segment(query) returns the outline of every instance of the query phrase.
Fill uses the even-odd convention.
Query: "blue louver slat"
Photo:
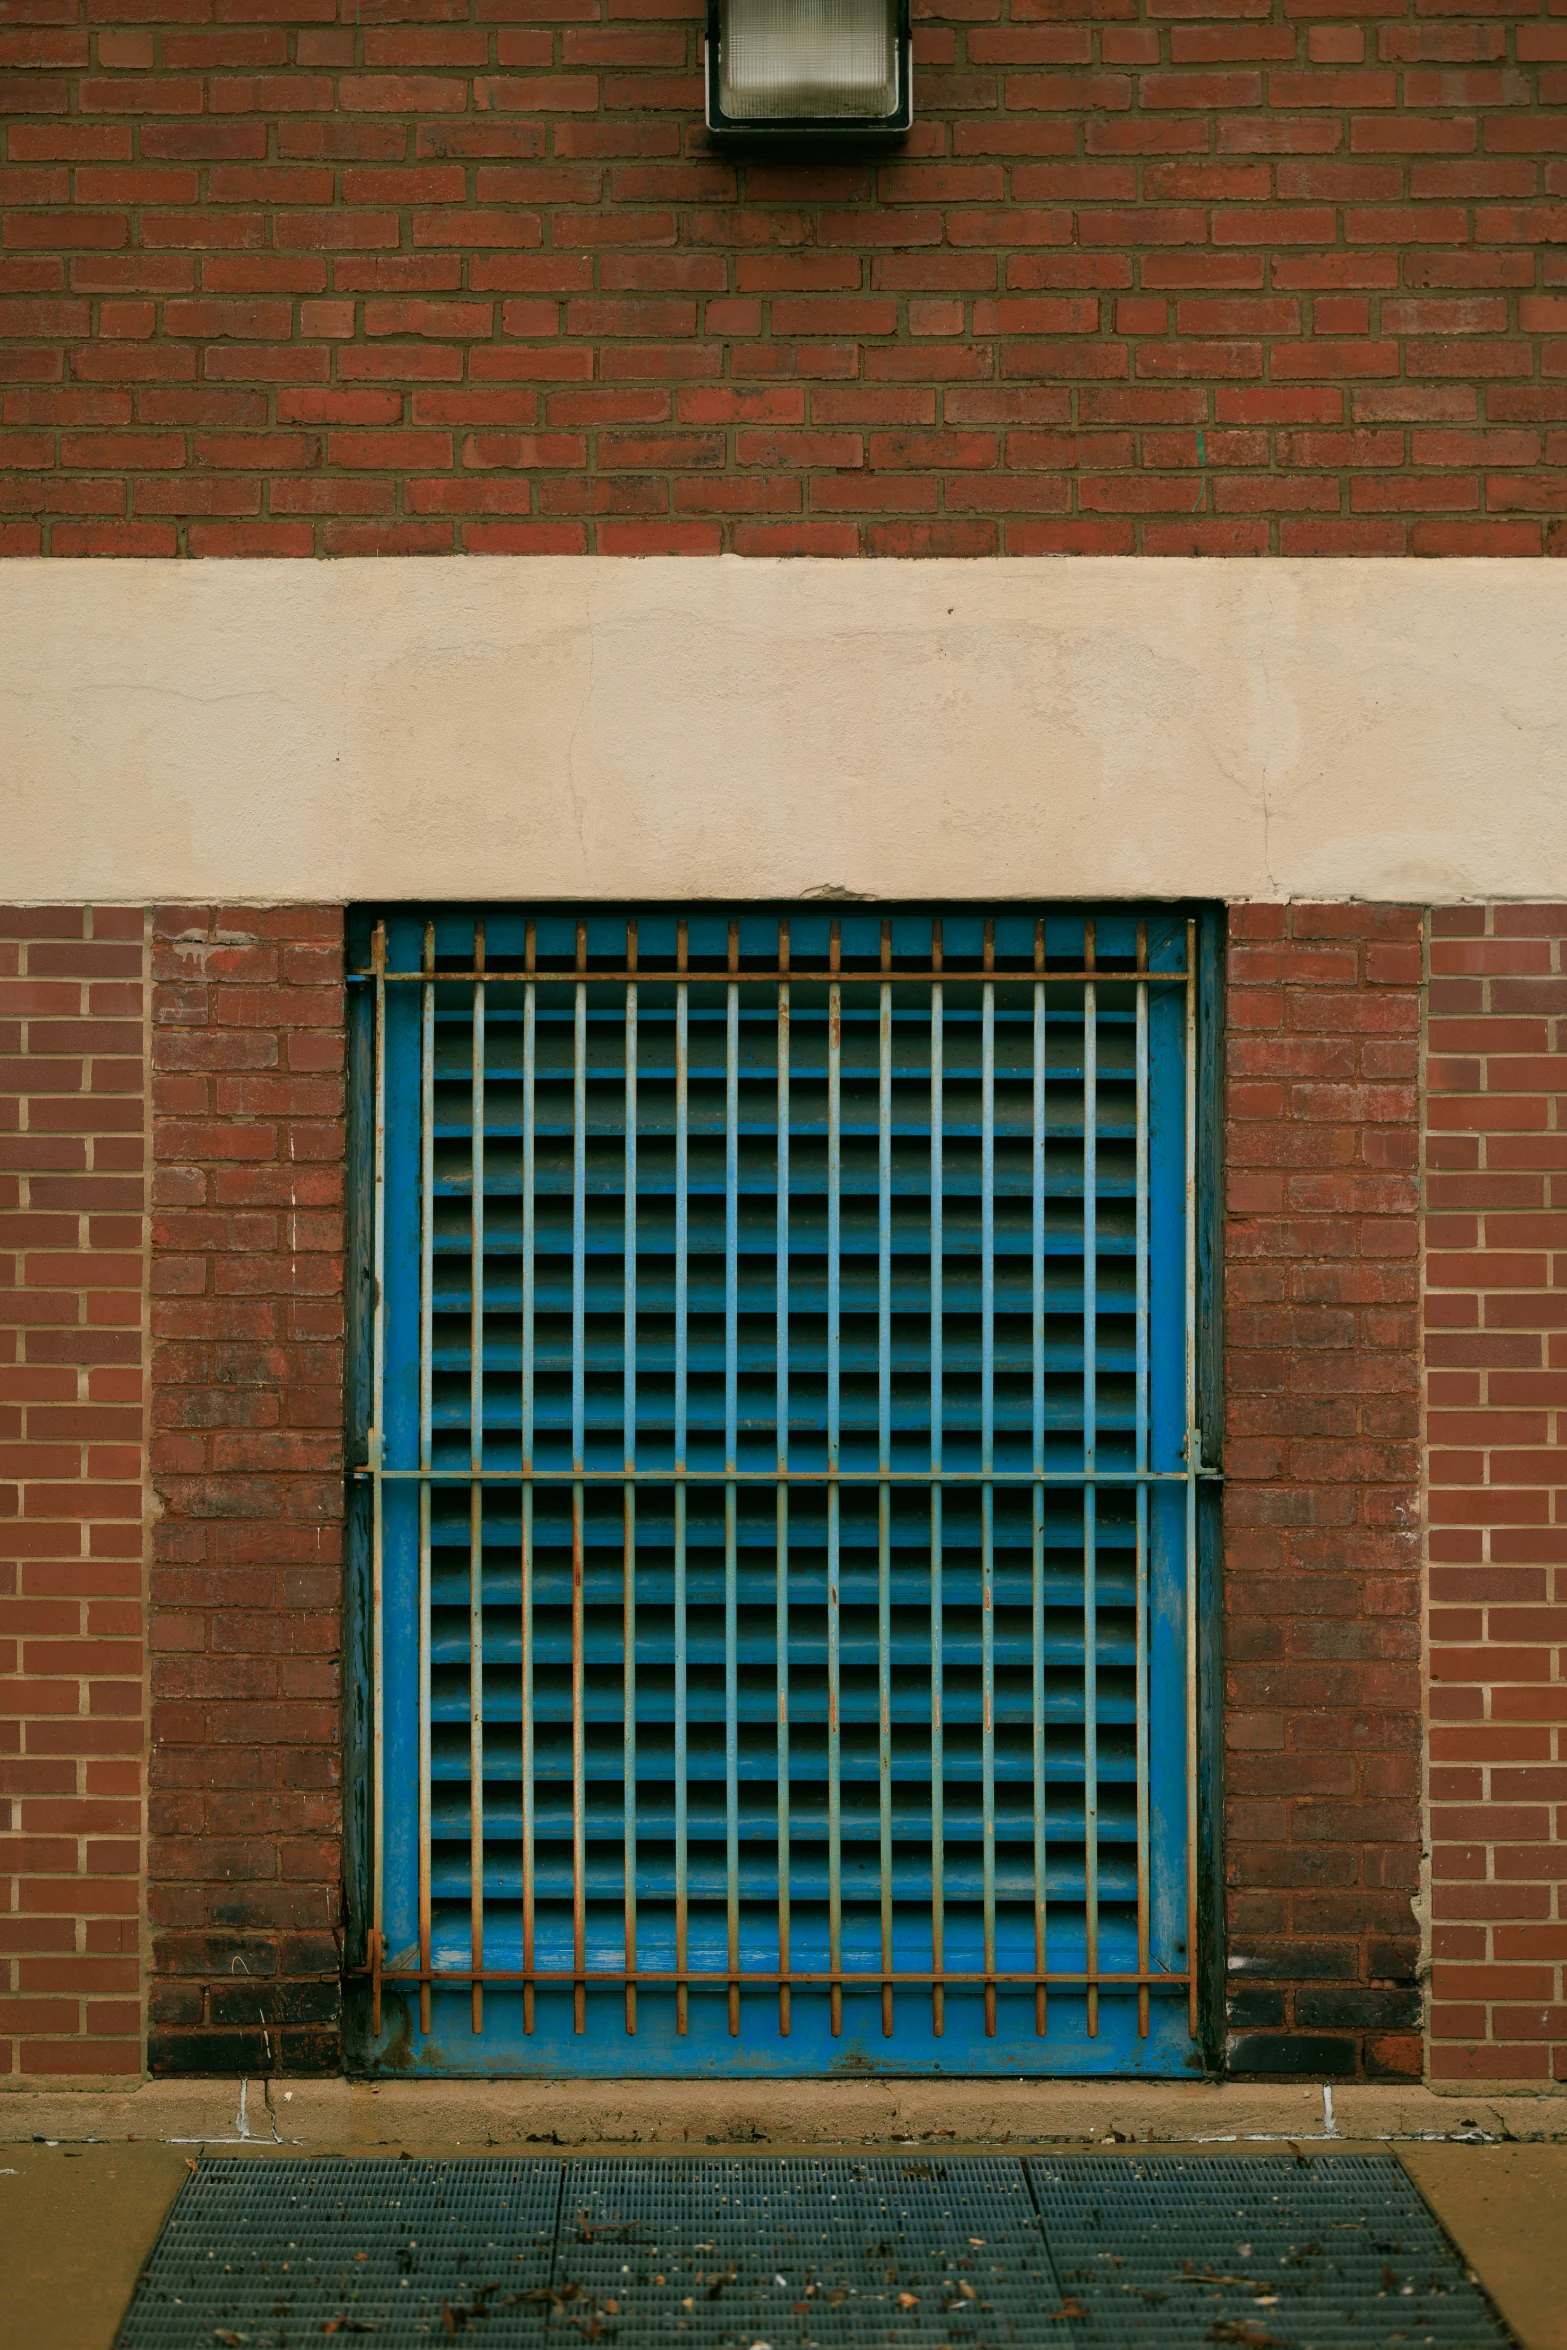
[[[1193,1212],[1187,1184],[1194,1074],[1195,926],[1153,908],[1105,913],[391,913],[366,928],[361,970],[377,1070],[375,1385],[368,1467],[375,1583],[370,2066],[492,2073],[1181,2072],[1199,2066],[1192,1989]]]

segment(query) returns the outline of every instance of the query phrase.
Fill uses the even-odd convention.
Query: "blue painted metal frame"
[[[357,1229],[374,1230],[374,994],[384,1002],[381,1309],[356,1301],[359,1363],[383,1362],[378,1478],[362,1479],[358,1520],[361,1645],[352,1828],[377,2008],[356,1993],[358,2062],[444,2073],[1188,2073],[1204,2066],[1191,1955],[1192,1736],[1212,1678],[1191,1686],[1189,1541],[1210,1507],[1189,1485],[1186,1441],[1207,1199],[1186,1194],[1193,1088],[1211,1094],[1211,1032],[1193,1056],[1187,999],[1211,990],[1213,927],[1177,909],[830,916],[818,909],[740,914],[393,911],[384,918],[385,970],[436,976],[357,981]],[[1198,1362],[1197,1408],[1212,1410],[1213,1364]]]

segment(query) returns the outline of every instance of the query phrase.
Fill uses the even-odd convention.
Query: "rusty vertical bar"
[[[738,1488],[736,1484],[738,1431],[739,988],[732,976],[726,991],[724,1165],[725,1207],[724,1344],[724,1648],[725,1888],[729,2034],[738,2038],[741,2024],[740,1967],[738,1600]],[[738,971],[738,919],[731,917],[728,926],[728,965],[731,975]]]
[[[841,923],[835,916],[830,924],[828,1018],[827,1187],[827,1588],[826,1601],[828,1874],[830,2021],[832,2037],[841,2036],[843,2015],[842,1984],[841,1657],[841,1525],[839,1480],[841,1388],[840,1367],[841,1313],[841,1055],[842,993],[840,981]]]
[[[981,989],[981,1542],[980,1550],[982,1903],[985,2034],[993,2038],[997,2031],[996,1958],[994,1486],[989,1480],[994,1469],[995,1374],[995,987],[988,975]],[[994,971],[994,920],[987,916],[984,927],[984,967],[987,974]]]
[[[944,1402],[944,1218],[944,990],[939,978],[932,983],[930,1019],[929,1324],[930,1496],[930,1733],[932,2025],[933,2037],[944,2037],[944,1984],[945,1891],[944,1872],[944,1531],[942,1482]],[[931,968],[941,970],[944,944],[941,919],[932,919]]]
[[[1099,2021],[1099,1884],[1097,1654],[1097,1183],[1097,987],[1092,979],[1083,984],[1082,1151],[1082,1334],[1083,1494],[1083,1739],[1086,1999],[1088,2035],[1097,2036]],[[1089,971],[1096,967],[1096,925],[1091,918],[1084,925],[1084,965]]]
[[[432,1493],[427,1477],[419,1487],[418,1634],[418,1932],[420,1968],[420,2031],[427,2036],[431,2029],[432,1868],[431,1633]],[[432,1465],[433,1365],[434,1089],[434,1011],[435,925],[425,922],[421,998],[419,1444],[420,1468],[428,1472]]]
[[[787,2038],[792,2028],[791,1961],[791,1885],[790,1584],[789,1449],[790,1241],[790,987],[785,979],[778,986],[777,1047],[775,1294],[776,1463],[779,1477],[776,1499],[776,1636],[778,1928],[780,2033]],[[790,927],[786,918],[778,924],[778,964],[787,973],[790,957]]]
[[[1033,1012],[1033,1085],[1031,1131],[1031,1199],[1032,1465],[1036,1479],[1043,1478],[1045,1418],[1045,1230],[1047,1011],[1045,982],[1046,934],[1043,916],[1035,922]],[[1032,1796],[1035,1972],[1044,1975],[1048,1964],[1048,1780],[1047,1776],[1044,1549],[1044,1486],[1036,1481],[1031,1494],[1031,1662]],[[1048,1993],[1042,1981],[1035,1990],[1035,2036],[1045,2036],[1048,2026]]]
[[[384,921],[376,921],[372,937],[372,968],[374,972],[374,1053],[372,1391],[367,1463],[372,1473],[371,1597],[372,1609],[372,1910],[369,1953],[372,1970],[372,2036],[381,2032],[381,1971],[384,1959],[385,1782],[384,1589],[384,1480],[386,1213],[386,938]]]
[[[886,1978],[892,1974],[894,1916],[892,1786],[891,1564],[892,1320],[891,1250],[892,1238],[892,1044],[891,921],[884,917],[881,924],[881,971],[878,1044],[878,1467],[882,1473],[878,1488],[878,1801],[881,1964]],[[894,2028],[894,1992],[890,1979],[881,1985],[882,2036],[892,2038]]]
[[[637,2029],[637,1855],[638,1691],[636,1653],[637,1625],[637,1498],[634,1480],[637,1453],[638,1233],[638,981],[638,924],[628,920],[626,947],[628,978],[625,1001],[623,1360],[623,1624],[623,1870],[626,2031],[633,2036]]]
[[[1197,929],[1194,919],[1186,922],[1185,1057],[1185,1602],[1187,1865],[1186,1905],[1189,2036],[1197,2038],[1199,2026],[1198,1975],[1198,1623],[1197,1482],[1203,1462],[1197,1399]]]
[[[535,1444],[536,1196],[537,1163],[536,1134],[537,1023],[535,969],[536,923],[526,922],[523,1042],[521,1321],[521,1471],[520,1614],[521,1714],[523,2009],[525,2034],[533,2033],[535,2020],[536,1850],[534,1638],[534,1488],[531,1481]]]
[[[1135,990],[1135,1442],[1134,1465],[1140,1474],[1149,1468],[1149,1085],[1148,986],[1140,983]],[[1147,1484],[1139,1481],[1135,1494],[1136,1819],[1137,1969],[1144,1977],[1150,1965],[1151,1858],[1148,1597],[1149,1497]],[[1138,2034],[1146,2039],[1150,2026],[1150,1992],[1146,1980],[1138,1987]],[[1140,918],[1136,934],[1136,961],[1139,974],[1147,970],[1147,922]]]
[[[675,1071],[675,1263],[674,1267],[675,1379],[673,1444],[675,1475],[673,1499],[674,1525],[673,1647],[674,1651],[674,1792],[676,1952],[676,2029],[683,2036],[689,2029],[689,1850],[687,1694],[688,1676],[686,1463],[688,1400],[689,1285],[689,988],[683,976],[676,988]],[[677,923],[677,968],[683,975],[688,967],[688,925],[683,918]]]
[[[573,1981],[573,2030],[578,2036],[586,2030],[585,1710],[585,1489],[580,1476],[585,1467],[585,1393],[587,1057],[587,989],[580,977],[574,989],[573,1065],[571,1454],[577,1480],[572,1485],[571,1626],[571,1798]],[[586,922],[580,919],[576,923],[577,969],[586,969]]]
[[[473,952],[476,977],[473,983],[471,1033],[470,1329],[469,1658],[470,1939],[474,1980],[471,1986],[471,2028],[475,2035],[483,2032],[485,1828],[484,1805],[484,1652],[483,1465],[485,1393],[484,1337],[485,1175],[485,924],[475,924]]]

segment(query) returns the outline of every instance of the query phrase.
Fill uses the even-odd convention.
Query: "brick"
[[[145,1115],[141,1038],[144,917],[139,909],[58,909],[0,913],[0,937],[25,942],[27,977],[3,983],[27,1022],[11,1029],[16,1051],[0,1065],[0,1127],[16,1130],[16,1101],[26,1096],[33,1150],[23,1154],[0,1238],[16,1247],[17,1287],[0,1292],[0,1475],[21,1480],[11,1553],[23,1557],[18,1595],[0,1601],[0,1632],[14,1661],[6,1710],[21,1727],[26,1750],[2,1766],[11,1808],[13,1866],[57,1873],[16,1887],[12,1951],[67,1952],[105,1911],[134,1908],[144,1726],[141,1683],[140,1332],[142,1180],[63,1176],[69,1166],[103,1168],[117,1143],[139,1138]],[[65,2074],[134,2073],[140,2069],[140,2019],[136,1999],[83,2004],[77,1993],[137,1989],[135,1956],[123,1961],[28,1956],[12,1967],[0,2032],[40,2034],[23,2068]],[[91,463],[95,430],[124,420],[90,395],[60,417],[64,441]],[[100,1371],[79,1400],[77,1368],[105,1352],[110,1326],[124,1385],[104,1387]],[[123,1019],[98,1021],[72,1016],[111,1000]],[[116,1752],[127,1757],[106,1780],[93,1756]],[[94,1878],[129,1871],[128,1882],[110,1891]],[[166,440],[156,433],[140,437],[157,462]],[[14,1332],[25,1332],[25,1351],[12,1360]],[[15,948],[0,969],[19,970]]]
[[[335,1843],[300,1843],[295,1785],[332,1784],[339,1733],[334,1704],[287,1703],[278,1674],[317,1660],[331,1672],[340,1642],[335,1575],[315,1594],[277,1570],[287,1557],[335,1562],[340,1517],[341,1352],[335,1347],[280,1343],[274,1301],[341,1298],[341,1218],[320,1213],[299,1188],[306,1170],[330,1180],[322,1202],[338,1200],[346,1138],[342,1118],[342,917],[335,908],[170,909],[157,919],[153,954],[170,975],[167,1011],[182,1008],[181,989],[197,988],[202,1028],[163,1023],[155,1031],[154,1084],[166,1114],[154,1125],[154,1171],[194,1168],[203,1178],[191,1205],[176,1191],[154,1220],[152,1283],[162,1338],[152,1367],[153,1473],[170,1529],[196,1539],[194,1558],[233,1563],[158,1580],[151,1634],[158,1694],[154,1719],[158,1798],[148,1889],[154,1913],[177,1892],[191,1937],[159,1948],[151,1989],[156,2070],[200,2070],[212,2057],[233,1996],[227,1916],[242,1885],[261,1916],[288,1878],[313,1893],[318,1924],[332,1922],[341,1862]],[[306,1990],[272,1930],[244,1944],[248,1971],[275,1982],[274,2017],[305,2017],[322,2031],[290,2061],[329,2068],[336,2063],[336,1961]],[[226,1757],[243,1751],[244,1802],[224,1796]],[[250,1573],[245,1539],[253,1529],[265,1572]],[[166,1792],[173,1785],[206,1795],[170,1808]],[[230,1170],[253,1194],[222,1197]],[[459,407],[441,412],[443,422],[479,421]]]
[[[832,425],[811,385],[907,386],[918,398],[892,424],[968,432],[1006,419],[939,403],[1017,384],[1081,399],[1100,382],[1163,379],[1195,386],[1208,455],[1204,511],[1187,516],[1140,482],[1142,451],[1107,452],[1048,523],[1020,519],[1060,495],[1003,445],[959,485],[965,541],[987,515],[1006,550],[1539,553],[1559,496],[1554,452],[1475,452],[1429,440],[1334,510],[1328,481],[1281,481],[1299,466],[1259,396],[1249,454],[1214,437],[1241,385],[1322,402],[1293,421],[1340,424],[1343,399],[1386,399],[1385,414],[1479,422],[1478,389],[1535,395],[1561,298],[1534,286],[1526,252],[1557,234],[1534,159],[1556,154],[1548,105],[1523,102],[1554,59],[1551,27],[1521,27],[1514,64],[1498,25],[1382,24],[1373,50],[1350,23],[1176,22],[1100,29],[1055,19],[951,26],[921,25],[920,127],[907,155],[870,166],[749,165],[681,153],[680,123],[699,98],[684,28],[672,22],[582,23],[578,0],[556,51],[547,29],[434,23],[366,28],[105,24],[94,37],[54,24],[10,35],[49,67],[11,75],[13,269],[71,250],[77,305],[59,303],[64,273],[16,283],[42,300],[14,319],[17,364],[61,384],[70,336],[74,386],[194,385],[229,386],[260,402],[249,419],[139,413],[136,424],[247,429],[315,421],[389,436],[338,448],[327,479],[258,442],[224,483],[155,487],[132,450],[38,441],[39,471],[67,477],[22,527],[44,552],[292,552],[499,547],[493,530],[580,516],[559,545],[594,551],[637,497],[668,516],[669,485],[611,482],[591,440],[553,488],[484,491],[520,514],[471,529],[434,519],[471,509],[460,446],[416,439],[439,418],[399,396],[418,387],[659,386],[788,384],[809,401],[798,427]],[[733,550],[758,490],[709,491],[717,530],[679,543]],[[356,386],[399,386],[395,411],[352,411]],[[1250,327],[1216,306],[1224,293],[1253,299]],[[1160,296],[1193,296],[1172,337]],[[1162,476],[1193,458],[1163,447],[1147,470]],[[126,418],[81,416],[73,431],[124,429]],[[1390,296],[1373,341],[1370,296]]]
[[[347,24],[200,22],[183,0],[170,21],[17,26],[0,91],[8,119],[4,424],[28,550],[68,555],[381,552],[1541,554],[1562,510],[1560,33],[1555,23],[1288,13],[1174,11],[1168,27],[967,11],[921,27],[920,125],[903,157],[736,166],[682,147],[697,95],[688,28],[654,0],[606,23],[572,0],[556,39],[540,20]],[[1231,974],[1231,1559],[1267,1543],[1295,1613],[1250,1596],[1232,1639],[1275,1644],[1296,1740],[1408,1704],[1407,1658],[1375,1653],[1384,1628],[1408,1624],[1409,1291],[1417,972],[1372,908],[1252,909],[1235,941],[1354,959],[1338,979]],[[331,1426],[335,1373],[281,1360],[286,1317],[339,1305],[310,1287],[335,1244],[275,1233],[229,1246],[195,1215],[337,1201],[343,1165],[337,1112],[289,1089],[337,1066],[341,1006],[304,1004],[292,975],[244,968],[189,1022],[178,977],[161,1032],[155,1174],[172,1221],[155,1242],[167,1546],[255,1532],[279,1478],[324,1491],[312,1468],[216,1445]],[[1558,1242],[1503,1228],[1503,1217],[1545,1212],[1567,1152],[1546,1067],[1567,992],[1552,924],[1516,934],[1548,952],[1509,960],[1511,908],[1439,915],[1432,940],[1505,950],[1435,972],[1431,1015],[1540,1031],[1507,1044],[1448,1041],[1426,1145],[1432,1210],[1476,1229],[1432,1234],[1428,1374],[1472,1381],[1443,1463],[1431,1556],[1485,1571],[1564,1564],[1549,1483],[1557,1399],[1502,1391],[1565,1367]],[[32,1107],[4,1149],[31,1216],[138,1215],[139,1016],[73,991],[71,1006],[31,1019]],[[109,1260],[137,1239],[76,1232],[28,1238],[41,1280],[24,1292],[29,1374],[132,1366],[141,1342]],[[18,1445],[80,1448],[69,1473],[38,1466],[27,1528],[51,1574],[130,1558],[119,1502],[118,1432],[86,1423],[22,1431]],[[1490,1731],[1555,1685],[1523,1667],[1552,1593],[1448,1595],[1441,1648],[1475,1678],[1437,1684]],[[1309,1892],[1272,1883],[1312,1841],[1292,1826],[1247,1851],[1235,1904],[1279,1898],[1282,1942],[1305,1948]],[[1368,2019],[1341,2035],[1368,2078],[1407,2035]],[[1360,1894],[1402,1841],[1335,1845]],[[71,1055],[125,1064],[108,1107],[109,1076],[71,1077]],[[226,1367],[173,1372],[178,1350],[223,1347]],[[1287,2037],[1300,2012],[1246,2026],[1237,2045]],[[190,2039],[227,2047],[206,1996]],[[217,1400],[207,1420],[172,1411],[189,1390]],[[242,1382],[228,1373],[243,1346],[271,1357]],[[1371,1800],[1370,1749],[1354,1749],[1358,1794]],[[25,987],[83,975],[33,962]]]
[[[1244,1733],[1229,1765],[1230,1931],[1240,1935],[1256,1901],[1273,1903],[1267,1974],[1280,1986],[1308,1984],[1316,1967],[1322,1885],[1353,1889],[1349,1944],[1334,1971],[1362,1986],[1374,1975],[1369,1942],[1390,1889],[1415,1883],[1418,1853],[1410,1771],[1419,1742],[1418,1681],[1384,1682],[1385,1664],[1415,1653],[1403,1636],[1419,1609],[1419,1554],[1395,1527],[1418,1500],[1418,1455],[1412,1443],[1389,1443],[1380,1399],[1391,1387],[1418,1390],[1418,1337],[1412,1321],[1385,1331],[1385,1270],[1419,1246],[1414,1192],[1334,1168],[1339,1137],[1403,1143],[1403,1164],[1413,1165],[1419,1098],[1414,1084],[1370,1083],[1384,997],[1397,1035],[1415,1027],[1421,982],[1420,915],[1412,908],[1303,906],[1232,908],[1229,956],[1227,1283],[1233,1293],[1257,1265],[1277,1266],[1295,1302],[1272,1317],[1231,1308],[1226,1319],[1226,1547],[1230,1584],[1225,1620],[1232,1730]],[[1400,2038],[1419,2017],[1415,1998],[1359,1988],[1326,1998],[1295,1988],[1271,2033],[1245,2004],[1232,2018],[1231,2066],[1262,2074],[1332,2065],[1335,2077],[1380,2077],[1379,2067],[1413,2062]],[[1247,1563],[1266,1529],[1273,1572],[1253,1580]],[[1331,2042],[1302,2036],[1330,2025]],[[1336,1573],[1324,1576],[1323,1536]],[[1257,1802],[1276,1788],[1288,1804]],[[1265,1668],[1265,1694],[1247,1677]],[[1400,1930],[1414,1931],[1406,1901]]]
[[[1552,1747],[1559,1649],[1567,1633],[1567,1610],[1550,1605],[1544,1575],[1517,1562],[1556,1555],[1539,1489],[1557,1479],[1554,1373],[1538,1367],[1556,1315],[1546,1282],[1560,1231],[1538,1183],[1520,1193],[1510,1167],[1552,1123],[1560,1067],[1544,1049],[1564,930],[1563,908],[1439,908],[1432,917],[1432,991],[1468,990],[1464,1017],[1431,1018],[1427,1164],[1438,1169],[1458,1127],[1474,1155],[1464,1179],[1430,1176],[1439,1217],[1432,1220],[1433,1251],[1459,1284],[1444,1302],[1514,1333],[1509,1349],[1472,1343],[1460,1390],[1429,1340],[1433,1556],[1464,1556],[1476,1564],[1434,1569],[1429,1621],[1434,1726],[1431,1786],[1438,1835],[1467,1838],[1460,1854],[1439,1858],[1438,1879],[1465,1882],[1466,1941],[1437,1945],[1437,1955],[1470,1963],[1438,1970],[1444,1989],[1479,2004],[1444,2004],[1433,2016],[1430,2068],[1437,2079],[1533,2078],[1567,2039],[1567,2016],[1556,2003],[1561,1930],[1538,1895],[1567,1872],[1560,1847],[1546,1841],[1563,1774]],[[1438,1552],[1438,1540],[1461,1539],[1469,1550]]]

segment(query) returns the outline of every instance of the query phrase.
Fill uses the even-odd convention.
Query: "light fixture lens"
[[[718,100],[724,116],[737,123],[878,121],[894,117],[900,108],[898,0],[721,0]]]

